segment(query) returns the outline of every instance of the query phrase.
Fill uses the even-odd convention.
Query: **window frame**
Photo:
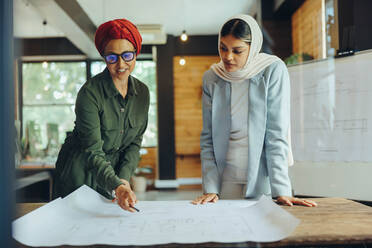
[[[18,78],[17,83],[17,100],[18,102],[16,110],[16,117],[20,122],[20,138],[23,139],[25,134],[23,132],[23,127],[24,123],[23,116],[23,107],[32,105],[24,105],[23,94],[23,64],[30,63],[41,63],[45,62],[52,63],[71,63],[84,62],[86,70],[86,80],[84,83],[92,77],[91,70],[91,64],[94,62],[104,62],[104,59],[88,59],[83,56],[71,56],[74,58],[70,58],[58,57],[62,59],[50,59],[46,58],[44,59],[38,56],[34,58],[32,57],[21,57],[17,62],[17,66],[18,70],[17,74]],[[157,65],[156,61],[153,59],[152,54],[142,54],[137,57],[136,61],[153,61]],[[40,104],[40,106],[74,106],[75,103],[71,104],[68,103],[64,104]],[[157,137],[156,139],[157,141],[155,146],[143,146],[143,148],[153,148],[158,147],[158,121],[156,119],[157,131]],[[156,76],[156,88],[158,88],[157,75]],[[158,106],[155,111],[157,112],[156,117],[158,119]],[[32,104],[33,107],[38,104]],[[155,69],[155,73],[157,73],[157,69]],[[158,92],[156,89],[156,95]],[[156,100],[156,105],[158,105],[157,102]]]

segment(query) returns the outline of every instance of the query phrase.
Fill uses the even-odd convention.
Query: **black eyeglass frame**
[[[125,51],[120,54],[112,53],[111,53],[104,55],[103,56],[104,60],[109,64],[114,64],[118,62],[119,58],[119,55],[125,62],[129,62],[133,60],[134,60],[134,59],[136,55],[136,51]],[[128,60],[125,59],[124,55],[129,53],[133,55],[132,59]],[[114,62],[109,62],[107,58],[109,56],[111,56],[114,55],[116,59],[115,60]]]

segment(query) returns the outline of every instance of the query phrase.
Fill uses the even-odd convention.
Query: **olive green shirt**
[[[75,108],[76,118],[74,130],[66,139],[61,149],[56,163],[55,180],[54,184],[53,197],[65,196],[84,184],[88,185],[106,197],[111,198],[111,192],[122,183],[120,179],[129,180],[138,164],[139,160],[139,151],[148,120],[149,94],[147,86],[134,77],[129,76],[127,94],[124,99],[115,86],[107,68],[103,72],[90,79],[83,85],[78,94]]]

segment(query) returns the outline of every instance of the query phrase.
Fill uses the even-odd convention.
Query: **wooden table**
[[[227,244],[223,243],[181,244],[174,244],[151,246],[152,247],[354,247],[372,247],[372,208],[362,204],[353,201],[340,198],[311,198],[318,203],[318,207],[308,208],[310,207],[294,206],[293,207],[281,206],[285,209],[301,220],[300,224],[296,229],[289,237],[278,242],[268,243],[254,243],[252,242]],[[43,205],[43,203],[25,203],[18,204],[17,218]],[[96,245],[98,246],[84,246],[85,248],[90,247],[111,247],[109,246]],[[20,244],[16,247],[27,247]]]

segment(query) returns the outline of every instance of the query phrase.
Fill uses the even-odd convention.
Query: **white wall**
[[[302,195],[328,197],[339,197],[357,200],[372,201],[372,163],[332,163],[296,162],[294,166],[290,167],[289,172],[295,196],[296,195]]]

